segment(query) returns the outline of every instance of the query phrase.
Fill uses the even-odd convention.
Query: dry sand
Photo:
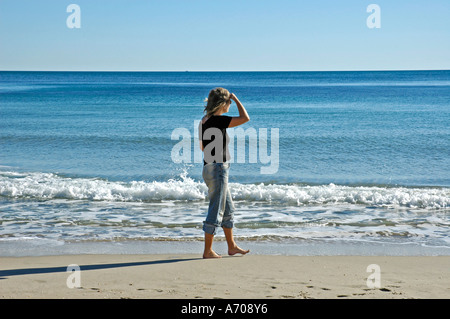
[[[75,255],[32,257],[0,257],[0,298],[239,298],[415,298],[450,298],[450,256],[423,257],[385,256],[290,256],[254,255],[226,257],[215,260],[203,260],[197,255]],[[380,287],[371,288],[367,287],[367,279],[372,273],[367,271],[367,267],[372,264],[380,266]],[[66,281],[70,275],[72,280],[78,274],[80,279],[80,288],[69,288]],[[75,273],[67,272],[67,265],[77,264],[82,271]],[[69,280],[69,284],[76,283]]]

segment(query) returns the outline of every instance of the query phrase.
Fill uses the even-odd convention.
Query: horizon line
[[[113,72],[117,73],[121,72],[126,73],[156,73],[160,72],[169,73],[171,72],[176,73],[196,73],[219,72],[223,73],[242,72],[369,72],[410,71],[450,71],[450,69],[376,69],[372,70],[368,69],[362,69],[358,70],[230,70],[165,70],[0,70],[0,72],[81,72]]]

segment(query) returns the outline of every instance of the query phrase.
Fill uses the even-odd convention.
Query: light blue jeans
[[[203,230],[207,233],[214,235],[216,235],[218,227],[233,228],[234,206],[228,186],[228,176],[230,165],[230,163],[209,163],[203,166],[203,178],[208,188],[208,195],[210,202],[206,219],[203,223]]]

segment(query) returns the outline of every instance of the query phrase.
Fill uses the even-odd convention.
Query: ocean
[[[117,253],[202,252],[202,225],[208,207],[207,189],[202,179],[201,154],[198,150],[197,125],[203,115],[204,101],[212,87],[225,87],[235,94],[245,106],[251,118],[233,138],[229,185],[235,204],[235,236],[242,246],[250,247],[253,253],[314,255],[336,254],[449,255],[450,249],[450,70],[436,71],[274,72],[0,72],[0,256],[12,256],[75,253]],[[237,116],[238,112],[233,102],[228,115]],[[223,233],[218,232],[218,245],[223,244]]]

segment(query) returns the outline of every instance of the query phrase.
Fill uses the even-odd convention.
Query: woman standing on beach
[[[210,201],[206,219],[203,223],[203,229],[205,233],[205,244],[203,258],[218,258],[222,257],[212,250],[212,243],[218,227],[223,228],[228,246],[228,255],[234,255],[238,253],[245,254],[249,252],[238,247],[234,240],[232,231],[233,225],[233,217],[234,207],[228,185],[228,176],[230,165],[229,161],[228,138],[226,129],[244,124],[250,120],[248,113],[235,95],[223,88],[216,88],[210,91],[205,108],[206,115],[202,119],[199,125],[199,137],[200,147],[204,154],[203,178],[208,188],[208,196]],[[239,117],[233,117],[221,115],[228,112],[232,101],[236,103],[239,113]],[[222,217],[220,222],[218,216]]]

